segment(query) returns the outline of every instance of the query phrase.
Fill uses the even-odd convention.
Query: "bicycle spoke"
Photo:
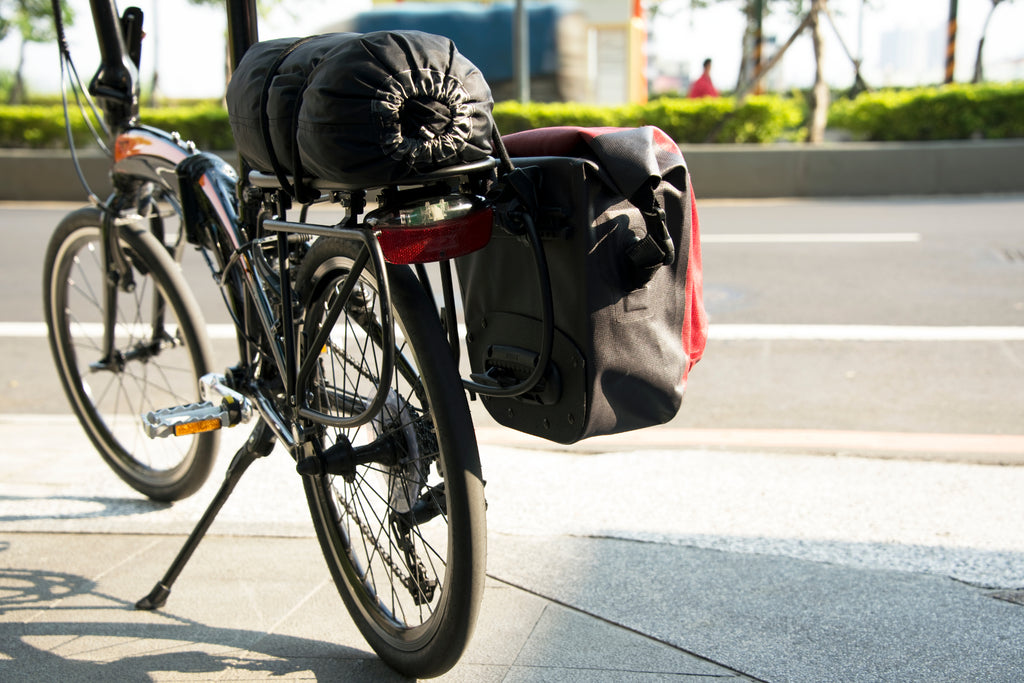
[[[380,502],[384,504],[392,514],[396,514],[394,510],[389,504],[389,501],[382,496],[374,487],[368,485],[367,487],[378,498]],[[415,534],[421,541],[425,547],[431,549],[440,559],[440,554],[433,547],[417,530]],[[383,529],[386,524],[390,524],[390,521],[386,521],[375,514],[375,520]],[[365,482],[365,476],[357,473],[357,478]],[[367,468],[380,473],[384,475],[383,471],[372,468]],[[413,534],[415,527],[410,525],[409,532]],[[407,569],[412,570],[407,564]]]
[[[117,287],[107,310],[106,264],[102,248],[104,216],[96,208],[72,212],[55,234],[47,253],[46,310],[54,355],[74,411],[104,458],[127,483],[151,498],[174,501],[194,492],[205,479],[215,453],[217,434],[156,440],[149,439],[141,428],[140,415],[151,410],[198,401],[198,378],[207,371],[210,353],[197,339],[197,309],[177,266],[164,248],[148,233],[125,229],[120,233],[121,247],[129,258],[134,286],[129,292]],[[109,349],[104,327],[109,317],[113,325]],[[172,341],[167,330],[173,330],[178,341]]]
[[[350,493],[348,500],[353,500],[359,507],[364,509],[362,516],[352,509],[351,504],[346,504],[345,499],[337,498],[338,502],[353,520],[359,530],[366,562],[363,579],[369,589],[379,598],[381,597],[374,578],[377,564],[383,565],[384,578],[388,583],[389,589],[392,596],[391,609],[392,618],[395,618],[395,604],[398,603],[393,573],[393,564],[389,550],[381,547],[381,537],[386,529],[378,520],[378,531],[375,535],[363,519],[368,516],[377,517],[371,508],[368,514],[365,510],[366,497],[357,494],[355,484],[348,485]],[[391,572],[385,571],[391,567]],[[390,546],[390,537],[388,541]]]

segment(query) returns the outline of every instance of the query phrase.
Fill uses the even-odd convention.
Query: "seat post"
[[[227,0],[227,18],[229,58],[230,71],[233,73],[247,50],[258,41],[258,28],[256,0]]]

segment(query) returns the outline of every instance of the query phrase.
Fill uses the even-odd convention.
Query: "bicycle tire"
[[[199,401],[198,379],[209,370],[212,354],[201,312],[179,269],[164,245],[145,229],[124,224],[119,227],[119,240],[130,262],[135,286],[133,292],[118,292],[115,362],[97,366],[103,355],[102,291],[105,274],[101,254],[102,211],[89,206],[65,216],[50,239],[44,263],[44,305],[50,348],[66,395],[80,423],[105,461],[131,487],[155,501],[174,501],[189,496],[203,485],[212,467],[219,440],[219,432],[151,440],[142,429],[141,416],[144,412]],[[165,321],[158,340],[153,323],[158,319]]]
[[[477,445],[466,397],[435,308],[408,267],[387,267],[396,324],[396,366],[383,415],[364,426],[344,432],[354,445],[387,437],[397,442],[403,455],[398,465],[367,464],[354,467],[350,475],[305,476],[305,490],[318,539],[344,604],[369,644],[388,665],[407,676],[428,677],[443,674],[458,661],[472,634],[483,590],[486,558],[485,506]],[[314,407],[350,417],[368,406],[379,382],[380,330],[378,299],[371,265],[367,266],[334,329],[330,342],[314,352],[320,354],[320,369],[315,379]],[[306,303],[304,328],[310,341],[327,306],[355,261],[359,244],[335,238],[317,240],[297,272],[301,300]],[[409,521],[416,503],[437,515],[425,522]],[[322,447],[336,442],[343,430],[324,429]]]

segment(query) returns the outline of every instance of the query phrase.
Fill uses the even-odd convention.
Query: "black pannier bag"
[[[299,39],[273,40],[255,44],[246,53],[230,81],[227,92],[229,119],[241,155],[258,171],[285,176],[312,176],[352,186],[370,187],[414,178],[419,174],[484,159],[492,153],[492,102],[489,87],[478,69],[457,51],[451,39],[415,31],[360,33],[334,33]]]
[[[666,423],[678,413],[689,370],[701,358],[707,337],[707,317],[703,307],[699,225],[686,165],[675,143],[656,127],[633,129],[550,128],[509,135],[503,139],[516,167],[536,175],[536,218],[550,275],[555,330],[551,362],[538,386],[514,398],[480,397],[497,423],[566,445],[596,435],[611,434]],[[531,248],[522,236],[496,227],[489,246],[456,260],[465,309],[467,350],[474,381],[504,387],[528,377],[540,355],[542,306]]]

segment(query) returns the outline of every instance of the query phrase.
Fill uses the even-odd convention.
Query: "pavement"
[[[444,681],[669,681],[730,679],[772,681],[1021,681],[1024,673],[1024,467],[997,465],[946,451],[938,460],[922,450],[865,458],[854,442],[846,449],[757,448],[755,444],[678,444],[640,432],[606,451],[545,448],[497,427],[481,430],[481,453],[488,494],[488,578],[478,626],[470,648]],[[215,489],[228,457],[247,434],[225,432],[218,468],[206,488],[174,506],[149,502],[125,486],[106,468],[72,418],[0,415],[0,681],[402,680],[376,659],[345,613],[314,539],[297,475],[280,450],[252,466],[159,612],[136,612],[132,606],[160,578]]]

